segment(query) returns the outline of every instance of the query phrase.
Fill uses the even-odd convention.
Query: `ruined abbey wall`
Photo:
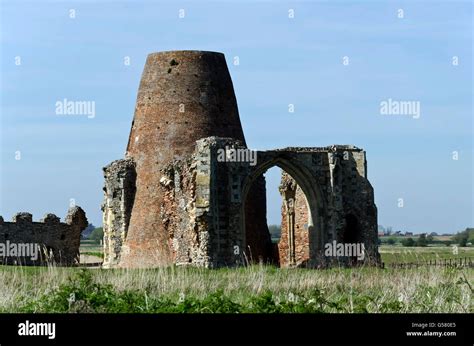
[[[26,265],[49,264],[54,263],[64,265],[73,265],[79,263],[79,251],[81,232],[87,227],[88,223],[85,213],[81,208],[77,206],[69,209],[64,224],[55,214],[46,214],[40,222],[33,222],[31,213],[18,213],[13,217],[12,222],[6,222],[0,216],[0,246],[2,251],[0,251],[0,263],[5,264],[17,264]],[[38,245],[40,250],[38,254],[38,258],[31,258],[30,253],[26,256],[22,256],[18,254],[12,255],[11,249],[21,247],[26,251],[25,246],[35,246]],[[7,254],[6,250],[12,256],[1,256]],[[5,249],[10,246],[10,251]]]
[[[364,263],[378,263],[376,210],[372,188],[366,177],[365,151],[351,146],[338,146],[315,148],[293,148],[256,152],[256,165],[240,161],[221,161],[218,154],[223,150],[247,150],[243,143],[232,138],[208,137],[197,141],[193,153],[170,163],[160,171],[160,190],[164,197],[160,212],[167,238],[166,242],[174,264],[213,267],[244,265],[252,261],[276,262],[282,266],[323,267],[335,263],[348,264],[348,258],[325,258],[324,245],[334,240],[338,242],[359,242],[365,245],[367,255]],[[268,230],[262,230],[261,240],[256,241],[259,237],[248,237],[246,200],[252,200],[253,185],[267,169],[277,164],[292,175],[284,173],[280,189],[284,202],[282,208],[282,236],[274,257],[251,257],[267,245]],[[110,204],[121,203],[123,194],[117,193],[115,203],[113,196]],[[357,225],[347,223],[349,214],[355,216]],[[119,222],[116,229],[123,229],[123,225]]]
[[[105,178],[103,212],[105,267],[152,267],[176,264],[212,267],[243,265],[253,262],[275,263],[284,266],[323,267],[335,259],[324,257],[324,245],[330,241],[364,243],[369,255],[376,263],[379,259],[377,249],[377,215],[372,188],[367,179],[365,152],[353,146],[338,146],[307,148],[289,148],[256,152],[255,161],[223,159],[222,152],[228,149],[243,151],[247,150],[232,83],[223,54],[213,52],[191,51],[174,51],[149,54],[141,80],[125,158],[113,162],[103,169]],[[264,172],[275,165],[285,170],[291,177],[283,177],[281,192],[284,198],[282,209],[282,237],[279,244],[272,244],[266,221],[266,192]]]

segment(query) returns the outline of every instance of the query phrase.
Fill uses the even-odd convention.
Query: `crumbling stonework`
[[[192,51],[175,51],[150,54],[147,59],[138,90],[135,112],[127,145],[126,158],[133,160],[136,169],[135,194],[129,224],[122,227],[126,236],[118,259],[117,254],[112,255],[121,267],[152,267],[174,264],[173,251],[170,245],[169,233],[164,222],[161,209],[165,199],[164,191],[160,187],[161,171],[171,162],[192,154],[196,140],[211,136],[219,136],[235,138],[245,143],[232,83],[223,54],[214,52]],[[265,223],[263,212],[257,213],[256,218],[248,227]],[[264,207],[251,202],[254,210],[260,210]]]
[[[40,222],[33,222],[31,213],[20,212],[16,214],[13,218],[12,222],[6,222],[0,216],[0,245],[4,251],[7,246],[13,249],[19,247],[25,249],[25,246],[39,246],[38,258],[32,258],[28,256],[15,255],[6,257],[0,256],[0,263],[5,264],[14,264],[29,265],[48,264],[73,265],[79,263],[79,249],[81,232],[87,227],[88,223],[85,213],[80,207],[76,206],[69,209],[64,223],[60,222],[60,218],[53,214],[46,214]]]
[[[312,148],[290,148],[256,152],[256,161],[222,159],[222,152],[230,150],[248,151],[241,126],[231,80],[222,54],[210,52],[182,51],[149,54],[142,77],[125,160],[119,160],[104,168],[105,181],[104,194],[105,267],[153,267],[173,264],[209,267],[234,266],[260,261],[288,266],[322,267],[333,264],[353,264],[352,258],[328,257],[323,249],[331,241],[364,243],[367,254],[363,263],[378,263],[377,240],[377,212],[374,202],[373,190],[367,179],[365,152],[353,146],[336,146]],[[283,198],[282,215],[282,236],[279,244],[272,244],[266,223],[266,198],[264,173],[273,166],[280,166],[285,172],[280,190]]]
[[[116,160],[104,168],[105,187],[104,188],[104,201],[102,205],[103,217],[104,243],[104,257],[103,268],[112,267],[118,264],[120,260],[121,250],[126,237],[135,195],[136,188],[135,184],[136,180],[135,163],[129,158],[124,160]]]

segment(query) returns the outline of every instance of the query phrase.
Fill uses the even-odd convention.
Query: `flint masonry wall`
[[[103,169],[105,182],[104,191],[104,201],[102,205],[103,217],[104,243],[104,256],[103,267],[107,268],[115,266],[120,262],[122,246],[126,238],[136,191],[136,177],[135,164],[132,159],[115,160]]]
[[[374,195],[372,187],[367,179],[367,164],[364,150],[351,146],[333,146],[322,149],[322,155],[313,156],[313,162],[320,164],[319,184],[327,198],[326,217],[328,226],[323,238],[322,246],[334,240],[338,243],[363,243],[366,250],[366,257],[363,262],[377,264],[381,261],[377,248],[377,211],[374,201]],[[283,200],[282,209],[281,238],[278,246],[281,265],[307,266],[312,260],[309,251],[310,234],[308,228],[309,211],[307,198],[294,179],[287,173],[283,171],[280,190]],[[351,258],[326,258],[320,251],[317,262],[330,264],[331,261],[344,264],[349,264]],[[291,257],[289,219],[294,223],[295,248]],[[292,205],[292,209],[287,206]]]
[[[222,162],[218,160],[218,151],[224,149],[245,149],[241,142],[228,138],[210,137],[197,141],[195,153],[184,160],[170,164],[161,180],[167,197],[162,216],[166,223],[173,250],[175,263],[212,267],[243,265],[249,261],[248,255],[255,252],[254,238],[247,238],[245,201],[252,197],[251,186],[263,172],[275,164],[291,172],[292,176],[284,172],[280,189],[284,201],[282,209],[282,237],[278,246],[278,254],[272,259],[282,266],[324,267],[335,262],[348,265],[349,258],[325,258],[323,249],[325,244],[335,240],[342,243],[350,241],[364,243],[367,253],[365,263],[377,264],[379,260],[376,245],[377,226],[373,190],[366,178],[365,151],[351,146],[338,146],[318,148],[291,148],[279,150],[257,152],[257,165],[252,166],[247,162]],[[293,214],[294,240],[290,248],[289,217]],[[347,215],[354,215],[359,223],[356,228],[347,224]],[[293,199],[291,206],[287,204]]]
[[[88,223],[85,213],[80,207],[77,206],[69,209],[64,223],[60,222],[60,218],[53,214],[46,214],[40,222],[33,222],[31,214],[23,212],[16,214],[13,218],[12,222],[6,222],[0,216],[0,244],[8,245],[15,244],[38,244],[41,249],[39,258],[35,261],[28,257],[14,256],[4,257],[0,256],[0,263],[6,264],[36,265],[40,264],[55,263],[63,265],[73,265],[79,263],[79,249],[81,232],[87,227]]]
[[[160,216],[166,236],[172,262],[179,265],[190,265],[210,268],[243,265],[250,261],[249,255],[257,253],[264,242],[255,242],[255,237],[248,237],[246,201],[251,200],[253,191],[252,186],[267,169],[276,165],[288,172],[283,174],[280,190],[283,198],[282,217],[282,234],[277,253],[271,260],[285,266],[323,267],[335,263],[350,264],[346,258],[325,258],[324,245],[334,240],[338,242],[363,242],[367,252],[365,263],[378,263],[376,210],[372,188],[366,177],[365,151],[352,146],[336,146],[317,148],[292,148],[256,152],[257,164],[253,167],[249,162],[220,160],[219,152],[229,150],[246,150],[242,142],[231,138],[209,137],[196,141],[194,152],[178,160],[173,160],[160,170],[159,189],[164,198],[160,208]],[[117,192],[113,198],[114,189],[109,187],[107,196],[112,196],[110,205],[132,205],[133,194]],[[105,170],[116,172],[112,167],[133,167],[132,163],[118,162]],[[114,218],[117,222],[115,229],[124,230],[122,222],[126,217]],[[347,221],[352,214],[356,219],[356,225]],[[120,254],[120,247],[112,247],[114,254]],[[117,208],[118,215],[128,208]],[[108,176],[116,182],[115,173]],[[123,196],[128,196],[129,201],[123,202]]]

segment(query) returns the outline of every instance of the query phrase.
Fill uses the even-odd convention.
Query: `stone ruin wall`
[[[246,146],[231,78],[223,54],[214,52],[194,51],[171,51],[149,54],[141,78],[125,159],[116,161],[104,168],[105,181],[103,211],[105,267],[155,267],[176,264],[209,267],[238,265],[258,261],[278,263],[285,263],[285,234],[279,248],[272,243],[266,222],[266,200],[264,170],[256,171],[246,163],[219,164],[216,159],[216,150],[226,145],[242,148]],[[309,204],[318,206],[312,212],[320,217],[305,231],[305,211],[301,193],[296,190],[296,239],[298,243],[295,262],[303,264],[309,256],[309,266],[315,266],[318,262],[316,251],[327,241],[344,238],[345,215],[352,214],[359,216],[361,232],[359,239],[376,244],[376,210],[373,200],[373,191],[365,176],[365,151],[351,146],[334,146],[315,148],[289,148],[258,153],[262,161],[283,158],[289,160],[296,167],[306,171],[305,191],[309,189],[314,196],[313,185],[320,189],[318,197],[312,196]],[[342,163],[340,156],[343,150],[350,151],[350,159],[357,163]],[[251,174],[252,184],[247,183]]]
[[[209,222],[210,194],[208,185],[209,177],[208,157],[206,152],[194,154],[185,159],[174,161],[163,169],[160,184],[164,194],[163,203],[161,207],[160,215],[163,221],[163,226],[168,236],[168,243],[171,253],[173,262],[178,265],[189,265],[207,267],[211,266],[208,250],[210,238]]]
[[[103,169],[105,182],[104,189],[104,201],[102,205],[104,238],[104,256],[103,267],[108,268],[117,265],[120,261],[123,244],[126,238],[134,200],[136,188],[135,184],[136,178],[135,164],[132,159],[115,160]]]
[[[361,242],[365,244],[366,256],[365,263],[379,263],[380,259],[377,242],[378,238],[377,223],[377,210],[374,200],[374,192],[373,188],[367,179],[367,164],[365,151],[361,150],[360,151],[352,152],[348,159],[344,157],[344,152],[333,158],[334,163],[339,163],[339,169],[335,170],[334,185],[337,187],[335,196],[337,197],[335,203],[340,206],[340,223],[336,225],[336,240],[339,242]],[[357,231],[353,233],[348,222],[348,216],[354,217],[357,222]]]
[[[377,211],[374,201],[374,195],[372,187],[366,178],[367,174],[367,164],[364,150],[354,149],[350,147],[339,146],[339,149],[327,150],[326,157],[315,161],[321,162],[328,167],[323,169],[327,182],[322,186],[329,197],[326,216],[330,227],[326,233],[323,245],[334,240],[338,243],[353,243],[357,242],[364,243],[366,251],[365,263],[380,263],[380,257],[377,248]],[[278,246],[281,266],[305,266],[310,259],[309,249],[308,216],[307,200],[305,194],[290,175],[283,170],[280,187],[280,191],[283,200],[281,212],[282,217],[281,230],[281,236]],[[291,215],[288,211],[289,199],[293,199],[294,213],[295,258],[290,260],[289,231],[289,220]],[[358,229],[348,229],[348,215],[354,216],[357,221]],[[349,259],[338,258],[335,262],[348,264]],[[332,258],[326,258],[326,262],[331,262]],[[349,232],[350,239],[346,238]]]
[[[248,167],[238,165],[229,165],[226,170],[219,167],[222,163],[217,162],[217,149],[227,145],[244,147],[241,141],[212,137],[197,140],[193,154],[169,162],[159,172],[159,193],[164,197],[159,207],[161,224],[167,236],[166,245],[170,252],[172,264],[181,265],[189,265],[209,268],[239,265],[252,261],[270,261],[273,252],[270,235],[265,221],[256,224],[255,201],[245,208],[253,213],[246,214],[247,234],[253,235],[247,238],[247,246],[244,245],[244,235],[239,233],[241,218],[241,181],[248,173]],[[136,177],[134,160],[129,159],[115,161],[104,168],[104,201],[102,206],[104,234],[104,261],[103,266],[107,268],[120,266],[120,259],[127,248],[123,246],[126,240],[135,197],[135,185]],[[264,179],[258,179],[256,186],[252,187],[252,196],[265,196],[261,189],[266,187]],[[266,203],[265,198],[258,203]],[[260,208],[257,213],[263,213]]]
[[[175,160],[163,169],[160,184],[164,194],[164,202],[161,207],[161,217],[169,238],[169,244],[175,264],[199,266],[209,268],[239,265],[245,263],[245,255],[249,261],[253,255],[257,259],[268,255],[268,246],[271,242],[267,225],[259,222],[256,213],[247,214],[246,222],[250,225],[248,231],[253,234],[252,239],[247,239],[248,249],[243,246],[244,235],[234,231],[240,228],[241,199],[240,194],[240,176],[231,169],[227,170],[218,169],[221,164],[216,160],[218,148],[237,145],[244,147],[241,141],[214,137],[197,140],[194,153],[180,160]],[[251,190],[255,195],[261,197],[262,180]],[[255,209],[255,205],[266,201],[259,200],[256,204],[254,200],[246,210]],[[258,214],[263,212],[259,209]],[[265,183],[263,179],[263,188]]]
[[[76,206],[69,209],[64,223],[60,222],[60,218],[53,214],[47,214],[38,222],[33,222],[32,218],[32,214],[24,212],[18,213],[13,217],[12,222],[6,222],[0,215],[0,244],[34,244],[38,244],[40,248],[38,260],[34,261],[29,257],[0,257],[0,264],[35,265],[49,264],[72,265],[79,263],[79,251],[81,232],[87,227],[88,223],[85,213],[80,207]]]
[[[252,199],[252,185],[261,175],[260,170],[244,162],[217,162],[217,150],[221,148],[245,148],[241,142],[230,138],[209,137],[197,141],[193,154],[170,162],[158,173],[160,194],[164,196],[160,209],[160,218],[167,236],[166,247],[170,250],[172,262],[178,265],[189,265],[209,268],[225,266],[232,266],[261,261],[285,266],[318,267],[328,265],[332,260],[340,264],[342,259],[321,258],[321,248],[332,240],[347,242],[347,214],[355,215],[359,223],[358,229],[349,230],[349,234],[355,234],[351,241],[363,242],[372,258],[378,261],[376,209],[373,199],[373,190],[366,178],[365,151],[349,146],[314,148],[290,148],[272,151],[257,152],[262,162],[283,158],[308,169],[312,176],[306,178],[305,184],[319,187],[319,217],[309,222],[309,204],[302,189],[288,173],[283,173],[280,189],[283,198],[282,213],[282,234],[279,244],[271,244],[270,235],[266,226],[259,230],[260,234],[249,237],[249,230],[243,233],[242,221],[247,225],[247,207],[243,213],[244,198]],[[127,236],[127,225],[133,205],[135,173],[133,159],[115,161],[105,169],[104,234],[105,266],[114,266],[119,262],[124,242]],[[295,240],[294,258],[290,258],[288,221],[292,213],[293,217]],[[293,200],[292,212],[288,213],[289,199]],[[249,189],[248,195],[244,195],[245,186]]]

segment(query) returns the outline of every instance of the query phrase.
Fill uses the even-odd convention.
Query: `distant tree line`
[[[474,228],[466,228],[465,230],[457,233],[453,236],[453,241],[459,244],[459,246],[464,247],[471,245],[474,243]]]
[[[100,243],[101,239],[102,241],[104,236],[103,228],[101,227],[96,227],[91,233],[88,239],[93,241],[97,243]]]
[[[87,228],[82,231],[81,235],[81,239],[86,240],[94,241],[94,242],[98,243],[102,240],[104,235],[102,227],[96,227],[92,224],[90,223]]]
[[[281,235],[281,227],[282,226],[273,224],[268,226],[269,232],[271,236],[272,239],[275,240],[280,239]]]
[[[425,247],[431,244],[436,244],[449,246],[453,244],[456,244],[461,247],[471,246],[474,242],[474,228],[466,228],[466,230],[459,232],[454,235],[452,235],[451,240],[441,240],[433,238],[438,235],[434,232],[427,234],[420,234],[417,238],[409,237],[405,237],[402,239],[393,236],[382,240],[379,239],[379,244],[383,244],[394,245],[400,241],[401,245],[408,247],[418,246],[419,247]]]

